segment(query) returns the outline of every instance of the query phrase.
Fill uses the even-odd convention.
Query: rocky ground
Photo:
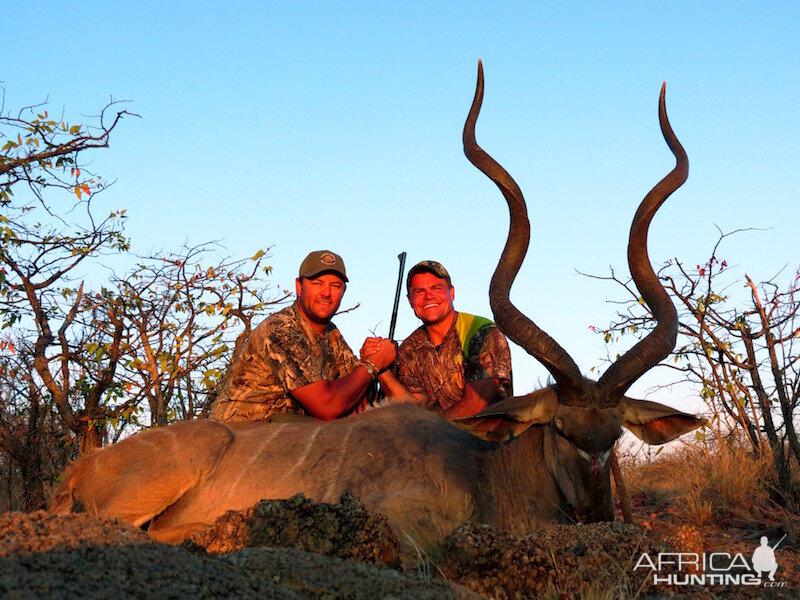
[[[345,495],[339,504],[317,504],[298,495],[289,500],[263,501],[245,511],[231,512],[178,547],[157,543],[140,530],[116,520],[88,518],[84,515],[56,516],[44,512],[0,514],[0,598],[326,598],[564,598],[757,597],[794,598],[798,583],[792,579],[784,590],[740,589],[654,587],[646,571],[633,572],[633,566],[644,551],[653,554],[671,548],[689,552],[690,537],[673,540],[644,527],[614,523],[555,527],[526,536],[513,536],[484,525],[463,524],[437,548],[417,549],[417,562],[399,564],[399,556],[407,557],[383,516],[367,513],[356,499]],[[781,566],[791,564],[783,557],[797,557],[789,548],[781,555]],[[795,577],[790,569],[782,577]]]
[[[178,599],[183,598],[244,598],[309,599],[440,598],[467,599],[480,597],[465,588],[442,581],[431,581],[407,575],[383,565],[379,568],[360,562],[289,548],[256,547],[242,549],[225,554],[208,554],[198,545],[185,544],[177,547],[151,541],[146,534],[119,520],[89,518],[83,515],[55,516],[41,511],[33,513],[6,513],[0,517],[0,598],[27,600],[31,598],[110,598]],[[339,528],[326,524],[318,530],[318,540],[310,542],[320,548],[328,538],[330,554],[340,553],[346,544],[336,545]],[[230,546],[238,546],[242,538],[237,532]],[[365,552],[367,545],[358,546]]]
[[[633,598],[644,592],[656,592],[648,583],[648,574],[643,571],[634,572],[633,568],[643,552],[654,554],[667,549],[664,545],[650,541],[646,533],[636,526],[614,522],[572,526],[560,525],[525,536],[514,536],[486,525],[466,524],[458,528],[445,540],[440,565],[443,574],[448,580],[457,581],[482,594],[495,598],[535,598],[557,592],[567,592],[571,595],[611,594],[615,598]]]
[[[345,493],[338,504],[327,504],[310,501],[299,494],[288,500],[263,501],[244,511],[230,511],[203,530],[192,535],[185,544],[187,548],[201,548],[209,553],[228,553],[248,548],[265,546],[290,548],[334,557],[388,565],[394,567],[400,567],[399,544],[384,515],[369,513],[352,495]]]

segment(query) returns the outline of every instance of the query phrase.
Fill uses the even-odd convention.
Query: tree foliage
[[[47,109],[47,101],[22,108],[16,113],[6,112],[4,87],[0,87],[0,177],[0,206],[10,203],[16,187],[20,184],[32,192],[38,200],[44,202],[44,192],[51,187],[72,191],[79,201],[104,188],[105,184],[100,177],[88,171],[84,164],[87,150],[107,148],[113,131],[125,116],[137,116],[118,108],[123,104],[112,99],[89,124],[69,122],[63,114],[55,119]]]
[[[709,259],[693,268],[676,259],[667,262],[659,271],[659,276],[678,308],[680,321],[678,343],[672,360],[666,364],[697,386],[722,435],[744,433],[754,453],[768,452],[772,455],[782,492],[788,495],[793,487],[791,463],[800,464],[800,446],[797,435],[800,395],[800,268],[789,277],[779,275],[757,284],[747,273],[738,275],[719,254],[723,241],[732,234],[720,234]],[[621,279],[612,271],[608,279],[625,288],[627,299],[622,301],[618,316],[606,329],[595,328],[608,344],[614,344],[624,335],[642,336],[654,326],[655,321],[630,281]],[[735,293],[737,281],[748,291],[742,299]]]
[[[102,210],[99,192],[109,188],[104,180],[85,166],[91,152],[108,147],[113,132],[127,113],[112,101],[88,124],[68,122],[64,117],[52,118],[45,104],[24,108],[15,114],[5,113],[4,98],[0,115],[0,469],[14,485],[6,486],[6,508],[34,508],[42,504],[46,484],[61,470],[67,457],[99,446],[137,428],[194,418],[207,411],[236,345],[237,338],[248,334],[253,317],[267,311],[287,295],[269,299],[267,250],[260,250],[250,259],[223,258],[218,244],[208,244],[134,257],[124,230],[126,210]],[[119,275],[109,265],[134,263]]]
[[[238,331],[240,339],[250,333],[252,316],[286,298],[267,299],[261,276],[270,272],[262,263],[268,255],[260,251],[251,259],[224,259],[211,262],[213,245],[204,245],[142,259],[125,278],[114,278],[113,282],[124,304],[127,330],[125,359],[120,379],[134,404],[144,398],[149,408],[152,425],[164,425],[173,420],[189,419],[207,413],[236,343]]]

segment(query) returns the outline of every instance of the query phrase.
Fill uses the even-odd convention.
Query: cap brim
[[[349,281],[346,275],[340,271],[336,269],[326,268],[319,268],[321,269],[311,271],[302,276],[306,278],[311,279],[326,273],[334,274],[341,278],[345,282]]]

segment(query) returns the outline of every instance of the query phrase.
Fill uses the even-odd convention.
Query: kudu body
[[[524,199],[514,180],[475,142],[474,130],[483,94],[483,75],[480,63],[476,93],[463,133],[466,157],[497,184],[510,207],[510,234],[489,289],[495,321],[505,334],[545,365],[557,383],[525,396],[508,399],[455,424],[413,405],[390,406],[333,422],[296,421],[232,424],[209,421],[186,422],[144,432],[76,461],[68,470],[50,505],[54,512],[69,512],[79,505],[94,514],[120,517],[167,541],[180,541],[190,530],[209,523],[228,510],[245,508],[264,498],[287,498],[298,492],[319,501],[336,502],[344,491],[350,491],[370,509],[386,514],[396,528],[435,526],[443,533],[467,518],[521,534],[554,522],[613,520],[608,457],[624,426],[648,443],[663,443],[703,424],[700,419],[656,403],[630,399],[623,395],[632,383],[673,350],[677,331],[676,311],[650,265],[646,249],[647,229],[657,209],[685,180],[689,164],[666,119],[663,88],[658,109],[663,134],[678,164],[643,200],[632,225],[628,254],[633,280],[659,322],[654,330],[608,369],[598,382],[584,378],[571,358],[558,344],[511,304],[508,292],[527,252],[529,226]]]

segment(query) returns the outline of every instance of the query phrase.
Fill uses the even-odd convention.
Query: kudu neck
[[[479,455],[481,480],[478,484],[491,492],[482,496],[480,505],[475,508],[480,521],[501,524],[501,528],[513,532],[529,532],[539,527],[548,519],[555,520],[558,508],[558,491],[554,480],[543,464],[543,438],[549,428],[542,426],[532,426],[511,442]]]

